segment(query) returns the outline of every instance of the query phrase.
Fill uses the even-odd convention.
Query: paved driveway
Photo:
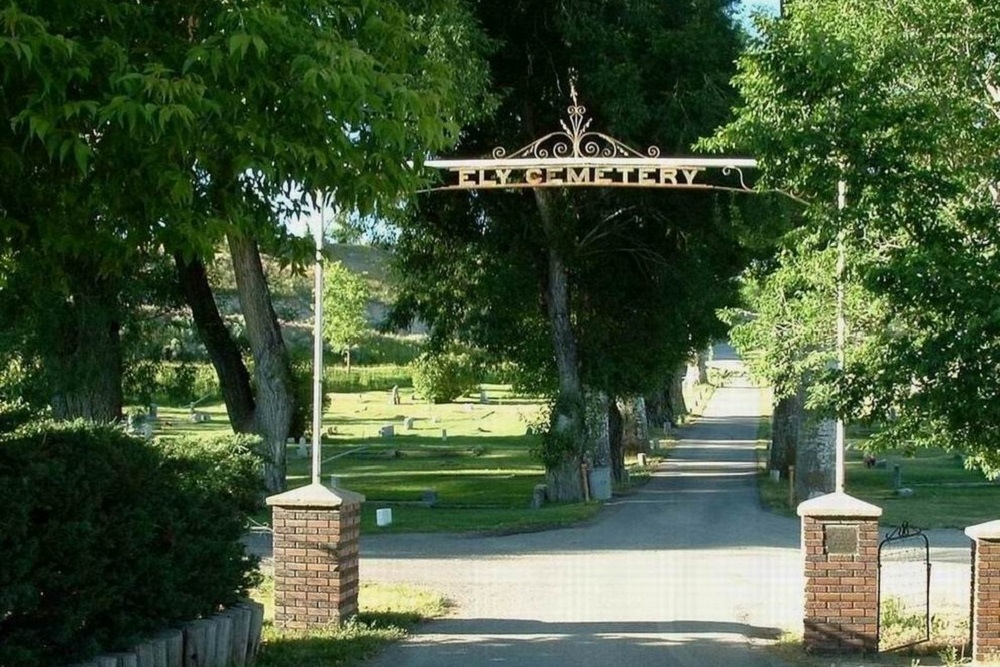
[[[568,665],[781,665],[759,645],[801,625],[802,585],[798,521],[762,512],[756,496],[754,442],[761,395],[757,388],[736,385],[718,390],[702,418],[685,432],[670,459],[637,494],[612,500],[596,521],[584,526],[540,533],[488,538],[429,535],[365,536],[362,543],[361,579],[411,582],[443,592],[457,604],[452,617],[425,624],[411,639],[394,646],[374,660],[371,666]]]

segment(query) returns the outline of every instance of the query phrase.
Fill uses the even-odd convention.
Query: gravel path
[[[611,501],[597,520],[585,526],[532,534],[487,538],[428,535],[364,537],[360,573],[363,580],[410,582],[441,591],[457,604],[453,616],[424,625],[417,634],[380,655],[371,666],[564,665],[780,665],[758,645],[800,625],[802,588],[798,521],[761,511],[756,497],[754,443],[760,399],[759,390],[747,385],[718,389],[701,420],[689,428],[652,480],[636,494]]]

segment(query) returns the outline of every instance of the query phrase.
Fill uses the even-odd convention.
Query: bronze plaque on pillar
[[[858,527],[849,525],[826,525],[824,528],[824,534],[826,554],[855,555],[858,549]]]

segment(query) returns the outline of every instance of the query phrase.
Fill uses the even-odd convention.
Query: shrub
[[[114,426],[42,423],[0,437],[0,552],[0,664],[9,667],[73,662],[103,651],[120,650],[146,633],[206,614],[237,600],[255,582],[255,563],[246,557],[239,539],[244,531],[246,515],[256,507],[261,477],[251,441],[242,438],[196,446],[190,443],[152,444],[129,436]]]
[[[177,363],[164,363],[159,367],[155,377],[148,380],[156,386],[155,396],[160,402],[170,405],[187,405],[205,398],[215,398],[221,394],[216,373],[212,364],[185,361]],[[135,395],[141,397],[140,392],[132,391]]]
[[[479,382],[475,364],[470,354],[456,351],[449,351],[432,355],[427,353],[421,355],[411,365],[413,385],[417,394],[434,403],[447,403],[475,389]]]
[[[20,399],[10,401],[6,401],[0,398],[0,434],[11,432],[28,423],[39,416],[39,412]]]
[[[289,429],[289,437],[297,439],[305,435],[312,427],[314,380],[313,376],[312,359],[292,364],[291,368],[293,385],[294,409]],[[330,401],[327,391],[327,384],[324,373],[321,388],[323,399],[322,407],[324,411],[330,408]]]
[[[349,374],[342,366],[327,366],[324,372],[324,381],[327,391],[337,393],[358,393],[368,391],[389,391],[393,386],[404,387],[412,387],[412,369],[405,366],[354,367]]]

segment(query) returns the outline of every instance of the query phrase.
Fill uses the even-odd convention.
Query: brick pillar
[[[801,503],[797,511],[802,520],[802,548],[805,564],[804,642],[806,650],[826,652],[877,652],[878,594],[878,519],[882,513],[882,509],[842,493],[832,493]]]
[[[988,662],[1000,659],[1000,519],[966,528],[965,533],[972,539],[971,588],[971,625],[972,657],[975,662]]]
[[[313,484],[267,498],[267,504],[273,507],[273,530],[275,617],[276,626],[288,629],[305,629],[337,624],[357,613],[358,577],[358,544],[362,495],[341,489],[330,489],[320,484]]]

